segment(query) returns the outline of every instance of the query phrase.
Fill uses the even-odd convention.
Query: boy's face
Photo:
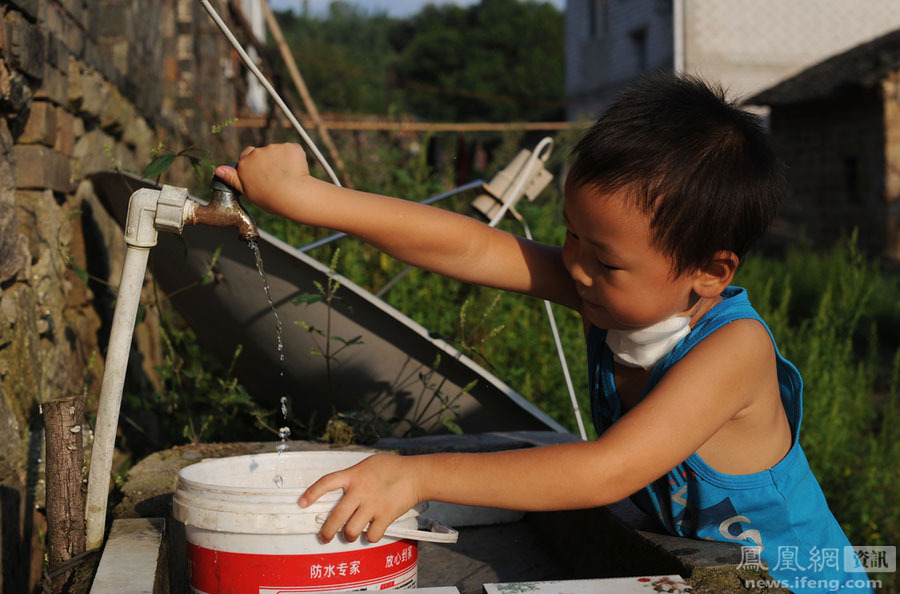
[[[607,329],[630,330],[643,328],[689,310],[691,304],[693,275],[688,273],[673,277],[672,259],[653,246],[649,217],[625,200],[626,189],[607,194],[589,186],[566,185],[565,212],[567,231],[563,252],[564,262],[582,300],[582,315],[595,326]]]

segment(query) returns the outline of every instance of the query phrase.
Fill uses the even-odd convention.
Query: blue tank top
[[[779,353],[776,345],[777,371],[782,401],[792,432],[792,446],[784,458],[770,469],[746,475],[728,475],[713,469],[695,452],[659,479],[631,496],[632,501],[646,513],[655,517],[671,535],[742,544],[742,564],[761,563],[768,567],[770,575],[792,591],[799,593],[835,592],[849,581],[867,580],[867,574],[849,568],[857,567],[852,548],[829,508],[798,441],[802,412],[802,380],[796,368]],[[652,370],[643,395],[652,390],[666,372],[702,340],[729,322],[741,319],[758,320],[772,337],[771,331],[750,303],[745,289],[730,286],[722,295],[723,300],[702,317],[687,336]],[[622,416],[621,404],[614,382],[612,353],[605,343],[606,330],[591,326],[588,336],[589,381],[593,422],[599,435]],[[872,592],[871,588],[855,587],[854,592]]]

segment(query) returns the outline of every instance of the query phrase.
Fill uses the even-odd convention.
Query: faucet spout
[[[237,198],[238,193],[235,189],[218,178],[214,178],[212,185],[212,196],[209,203],[205,205],[194,203],[185,216],[184,223],[188,225],[201,224],[216,226],[233,226],[237,227],[240,238],[248,242],[257,240],[260,236],[257,226],[253,218],[242,206]]]
[[[259,233],[256,223],[249,213],[244,210],[233,193],[226,191],[214,190],[209,203],[205,205],[195,203],[185,219],[185,224],[189,225],[202,224],[216,226],[233,226],[237,227],[240,238],[246,241],[259,239]]]

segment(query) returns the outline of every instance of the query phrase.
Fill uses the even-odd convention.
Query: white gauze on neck
[[[641,368],[647,370],[652,369],[655,364],[669,353],[681,339],[690,333],[690,316],[677,315],[647,327],[637,330],[626,331],[622,330],[607,330],[606,343],[613,353],[615,361],[626,366]]]

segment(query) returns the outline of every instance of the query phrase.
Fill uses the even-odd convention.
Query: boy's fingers
[[[355,542],[366,528],[372,519],[371,513],[367,512],[363,506],[359,506],[344,526],[344,537],[350,542]]]
[[[256,148],[253,146],[246,146],[242,151],[239,156],[239,158],[244,158],[250,154]]]
[[[358,502],[350,500],[347,496],[341,498],[334,508],[329,514],[319,533],[320,537],[323,542],[330,542],[338,531],[342,528],[358,507]]]
[[[301,496],[298,501],[299,506],[303,508],[307,507],[316,501],[323,495],[328,492],[346,488],[346,482],[339,473],[331,473],[320,478],[310,486],[306,490]]]
[[[216,168],[214,173],[217,176],[243,194],[243,190],[240,179],[236,170],[229,166],[221,165]]]
[[[367,539],[370,543],[378,542],[384,535],[387,528],[390,524],[390,517],[382,515],[373,519],[371,523],[366,531]]]

